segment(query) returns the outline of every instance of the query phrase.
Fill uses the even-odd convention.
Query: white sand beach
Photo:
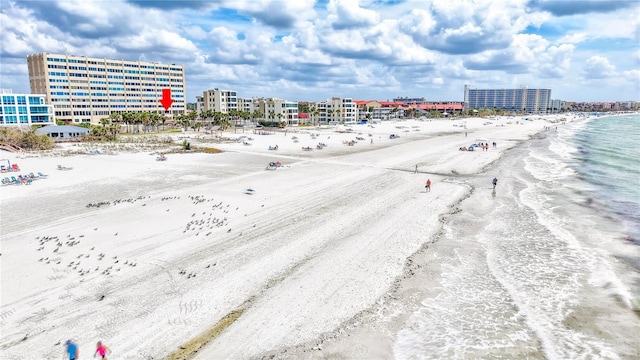
[[[225,132],[224,137],[245,137],[236,142],[216,142],[212,135],[184,133],[193,146],[219,147],[224,153],[167,154],[167,161],[156,161],[157,151],[68,156],[2,153],[0,157],[20,165],[23,174],[40,172],[49,176],[34,181],[31,185],[0,186],[1,270],[1,354],[3,359],[60,359],[66,339],[74,339],[79,345],[82,358],[90,356],[98,339],[111,347],[113,359],[162,359],[182,348],[185,358],[210,359],[327,356],[322,348],[315,349],[321,338],[341,338],[330,350],[337,358],[393,358],[392,345],[363,331],[352,331],[343,339],[344,325],[364,326],[353,322],[364,312],[375,312],[381,299],[412,282],[420,271],[408,261],[415,253],[428,247],[442,229],[442,217],[456,210],[456,205],[469,194],[469,188],[454,176],[478,174],[520,142],[552,125],[551,116],[530,121],[514,118],[384,122],[376,125],[355,125],[338,128],[304,128],[264,134]],[[458,151],[479,139],[497,143],[497,147],[469,152]],[[476,203],[481,209],[495,206],[488,192]],[[403,326],[398,322],[389,328],[390,337]],[[275,170],[266,170],[269,161],[283,164]],[[351,353],[360,346],[368,349],[365,355]],[[425,180],[432,180],[431,192],[425,192]],[[432,269],[421,277],[438,276]],[[484,175],[489,188],[492,176]],[[361,138],[351,146],[343,143]],[[57,170],[58,165],[73,169]]]

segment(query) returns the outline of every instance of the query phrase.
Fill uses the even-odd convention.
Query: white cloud
[[[244,34],[244,39],[240,39],[238,33],[225,27],[216,27],[209,32],[208,37],[212,51],[210,61],[214,62],[234,64],[256,64],[280,52],[281,45],[273,42],[272,39],[274,34],[263,30],[250,30]]]
[[[414,38],[416,42],[425,48],[451,54],[471,54],[493,49],[503,49],[509,45],[514,34],[526,28],[533,21],[527,18],[521,0],[503,1],[497,7],[494,1],[482,0],[467,2],[434,0],[431,4],[425,2],[421,7],[419,1],[417,7],[401,18],[400,29]],[[539,17],[530,17],[539,22]]]
[[[616,76],[616,71],[615,66],[612,65],[607,58],[602,56],[597,55],[593,56],[587,60],[584,67],[583,72],[584,77],[590,79],[598,79]]]
[[[188,37],[199,40],[206,39],[207,37],[207,32],[203,30],[200,26],[192,25],[194,26],[186,26],[182,28],[182,30]]]
[[[636,88],[640,88],[640,69],[631,69],[633,70],[623,71],[620,75],[626,80],[635,84]]]
[[[224,5],[232,9],[235,9],[254,17],[261,23],[278,28],[296,28],[301,26],[307,20],[315,18],[315,12],[314,8],[315,0],[297,0],[293,1],[271,0],[227,0]]]
[[[377,24],[379,22],[380,18],[379,14],[373,10],[365,9],[360,7],[357,0],[330,0],[327,9],[330,14],[327,18],[331,25],[335,29],[347,29],[365,27]]]
[[[563,44],[558,46],[550,46],[542,53],[537,55],[538,68],[539,68],[538,72],[541,77],[547,77],[562,78],[565,74],[571,70],[571,56],[575,47],[573,44]]]
[[[574,33],[570,33],[558,39],[556,42],[562,44],[568,43],[569,44],[578,44],[583,42],[587,40],[588,36],[586,33],[582,32],[576,32]]]

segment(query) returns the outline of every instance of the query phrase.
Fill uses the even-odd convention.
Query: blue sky
[[[635,0],[571,0],[557,1],[535,0],[169,0],[26,1],[0,0],[0,87],[29,93],[26,55],[44,52],[185,64],[188,102],[193,102],[204,90],[216,88],[236,90],[241,97],[276,97],[292,100],[325,100],[333,96],[385,100],[400,96],[425,97],[430,100],[463,100],[464,84],[477,88],[512,88],[524,85],[530,88],[552,88],[552,98],[570,101],[640,101],[640,2]]]

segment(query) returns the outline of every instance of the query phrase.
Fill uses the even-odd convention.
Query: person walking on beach
[[[495,176],[492,182],[493,186],[493,189],[495,190],[498,180]]]
[[[418,172],[418,166],[416,163],[415,168],[415,172],[413,172],[417,174]]]
[[[96,354],[100,355],[102,360],[107,360],[106,355],[107,353],[111,353],[110,349],[100,341],[98,341],[94,355],[95,358]]]
[[[426,190],[426,192],[430,192],[430,189],[431,183],[430,179],[427,179],[425,188]]]
[[[79,350],[77,345],[71,340],[67,340],[65,343],[66,347],[66,351],[69,357],[69,360],[75,360],[79,359]]]

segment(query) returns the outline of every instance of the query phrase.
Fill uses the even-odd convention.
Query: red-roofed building
[[[404,108],[402,102],[388,101],[364,100],[354,100],[358,108],[358,121],[373,120],[381,120],[398,119],[404,117]]]

